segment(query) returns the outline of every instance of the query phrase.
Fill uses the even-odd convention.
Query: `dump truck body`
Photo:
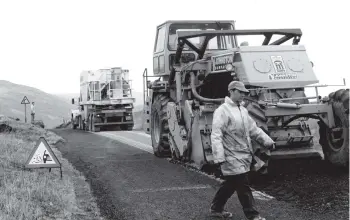
[[[80,120],[79,124],[79,128],[92,131],[121,129],[124,130],[132,130],[134,124],[132,110],[133,112],[133,104],[135,100],[132,95],[131,80],[129,80],[129,71],[118,67],[117,68],[105,69],[101,69],[93,71],[83,71],[80,75],[80,96],[78,100],[80,115],[78,120]]]

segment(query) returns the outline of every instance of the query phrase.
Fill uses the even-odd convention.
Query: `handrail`
[[[147,95],[148,97],[148,88],[146,88],[147,84],[148,74],[147,68],[146,67],[143,73],[143,103],[145,106],[145,101]],[[146,90],[146,95],[145,93]]]

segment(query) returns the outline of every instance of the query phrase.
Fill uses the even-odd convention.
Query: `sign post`
[[[26,114],[27,116],[26,111],[26,105],[29,104],[30,104],[30,103],[27,97],[25,95],[21,102],[21,104],[24,104],[25,106],[25,124],[27,121],[27,119]]]
[[[49,168],[49,172],[51,172],[51,168],[60,168],[60,172],[61,178],[62,180],[62,172],[61,163],[60,163],[50,147],[44,137],[40,137],[40,138],[37,142],[36,146],[31,153],[28,159],[27,160],[25,167],[28,168]]]

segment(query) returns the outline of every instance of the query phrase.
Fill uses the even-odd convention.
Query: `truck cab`
[[[162,76],[164,80],[170,75],[171,69],[174,62],[178,44],[177,33],[179,31],[183,31],[214,30],[235,30],[235,21],[183,21],[167,21],[157,27],[153,53],[153,76]],[[221,36],[211,38],[208,43],[206,48],[201,48],[201,45],[206,45],[204,43],[205,37],[194,37],[189,39],[189,42],[194,46],[192,48],[185,43],[181,57],[181,61],[184,63],[188,63],[197,59],[198,57],[198,48],[211,52],[230,49],[236,47],[237,42],[234,36]]]

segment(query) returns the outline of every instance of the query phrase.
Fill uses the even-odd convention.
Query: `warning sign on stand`
[[[37,143],[36,146],[31,153],[26,163],[26,168],[61,168],[61,165],[50,147],[44,137],[40,137],[40,138]]]
[[[26,96],[24,96],[23,100],[22,98],[21,104],[30,104],[30,102]]]

